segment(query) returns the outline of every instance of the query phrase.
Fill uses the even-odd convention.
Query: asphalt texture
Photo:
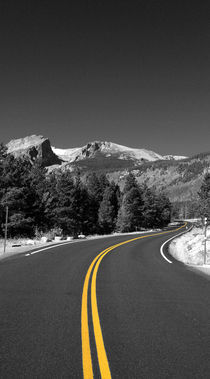
[[[162,243],[179,232],[173,232],[167,234],[138,240],[119,247],[107,254],[101,262],[97,277],[97,298],[102,332],[112,378],[192,378],[210,378],[210,282],[207,278],[197,274],[170,258],[174,263],[170,264],[159,254]],[[114,244],[133,238],[130,236],[121,236],[68,244],[28,256],[24,254],[0,261],[0,377],[4,379],[9,378],[83,378],[81,338],[81,301],[84,281],[88,269],[92,261],[101,251]],[[97,357],[91,317],[91,309],[89,300],[89,328],[94,377],[101,378]]]

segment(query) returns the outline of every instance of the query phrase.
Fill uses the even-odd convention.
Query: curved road
[[[210,366],[210,283],[208,279],[195,273],[171,258],[172,265],[160,254],[160,246],[172,236],[178,234],[180,230],[144,236],[140,235],[113,237],[72,243],[26,256],[25,254],[0,261],[0,377],[4,379],[9,378],[84,378],[91,378],[93,373],[95,378],[174,378],[209,378]],[[120,245],[108,252],[107,247]],[[90,267],[97,255],[96,263]],[[130,239],[136,240],[122,244]],[[97,256],[104,251],[104,255]]]

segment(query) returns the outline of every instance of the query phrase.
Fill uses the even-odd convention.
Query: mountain
[[[109,142],[93,141],[95,142],[90,142],[86,145],[82,147],[70,149],[60,149],[53,147],[51,148],[57,156],[64,161],[71,163],[82,160],[91,159],[98,157],[103,156],[104,159],[111,157],[114,159],[127,161],[131,160],[135,166],[143,162],[150,161],[163,160],[167,160],[174,159],[172,160],[183,159],[187,157],[180,157],[171,155],[163,156],[152,151],[144,149],[131,148],[129,147],[120,145],[115,143]]]
[[[42,136],[33,135],[23,138],[11,140],[7,145],[8,152],[13,154],[15,156],[27,156],[32,161],[40,158],[45,166],[63,165],[66,169],[70,165],[80,162],[83,167],[87,164],[88,169],[91,165],[103,168],[112,166],[116,168],[135,167],[143,163],[160,160],[172,160],[183,159],[187,157],[182,157],[170,155],[164,156],[150,150],[133,148],[110,142],[106,142],[98,141],[90,142],[86,145],[82,147],[66,149],[62,149],[51,146],[49,139]]]
[[[93,141],[95,142],[90,142],[86,145],[82,147],[78,148],[70,149],[64,150],[66,149],[60,149],[52,148],[55,154],[64,160],[70,162],[81,160],[94,158],[100,154],[105,158],[112,156],[114,158],[123,160],[127,160],[131,159],[135,165],[140,162],[145,161],[152,161],[160,159],[163,159],[163,157],[155,152],[144,149],[131,148],[110,142]]]
[[[49,171],[60,169],[65,170],[69,170],[73,172],[79,170],[84,181],[90,171],[104,172],[110,180],[113,180],[123,188],[126,176],[130,171],[134,173],[137,179],[140,184],[146,183],[150,187],[156,186],[157,190],[166,193],[172,202],[184,204],[195,200],[205,173],[210,168],[210,153],[202,153],[192,157],[188,158],[182,156],[166,155],[168,156],[161,155],[149,150],[126,147],[115,143],[97,141],[91,142],[82,147],[66,149],[61,149],[51,146],[49,139],[39,136],[32,136],[10,141],[7,145],[8,152],[16,156],[27,156],[32,162],[38,158],[47,166]]]
[[[66,150],[52,148],[54,152],[63,160],[62,167],[72,171],[79,169],[84,181],[90,171],[97,171],[106,173],[109,180],[119,184],[122,190],[123,189],[126,177],[129,171],[133,172],[139,184],[146,183],[148,187],[155,187],[158,191],[166,194],[174,205],[173,208],[177,210],[177,217],[193,217],[196,210],[196,200],[205,172],[210,168],[210,153],[202,153],[189,158],[175,155],[161,155],[154,152],[143,149],[135,149],[108,142],[101,142],[95,141],[81,148],[70,149]]]
[[[47,167],[53,165],[61,164],[61,160],[52,150],[51,145],[49,139],[42,136],[33,135],[24,138],[16,139],[12,140],[6,145],[8,149],[8,153],[12,154],[16,157],[20,157],[24,156],[29,158],[31,162],[33,162],[38,159],[42,160],[43,165]]]
[[[83,172],[91,171],[106,170],[107,172],[115,170],[119,171],[120,170],[132,169],[142,165],[148,162],[163,161],[175,161],[187,158],[186,157],[169,155],[165,156],[159,154],[150,150],[133,148],[110,142],[95,141],[93,142],[89,142],[86,146],[70,149],[60,149],[52,147],[53,152],[63,161],[62,166],[63,169],[68,169],[72,171],[78,169]]]

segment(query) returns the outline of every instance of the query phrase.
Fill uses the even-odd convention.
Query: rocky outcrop
[[[82,153],[81,155],[86,158],[93,156],[94,156],[94,154],[98,151],[100,151],[101,147],[105,144],[104,142],[96,141],[88,143],[85,147],[82,148]]]
[[[43,166],[50,166],[60,164],[63,162],[52,150],[51,145],[49,139],[39,136],[33,135],[28,137],[12,140],[7,144],[8,152],[16,157],[22,157],[24,156],[29,158],[31,162],[35,162],[38,158],[42,162]]]

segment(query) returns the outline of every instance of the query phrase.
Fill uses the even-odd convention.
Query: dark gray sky
[[[0,112],[1,140],[6,143],[11,139],[33,134],[41,134],[50,139],[53,145],[63,148],[81,146],[92,140],[106,140],[134,147],[151,149],[162,154],[166,153],[189,155],[210,150],[210,1],[138,0],[103,0],[83,0],[55,1],[51,0],[21,1],[0,0]]]

